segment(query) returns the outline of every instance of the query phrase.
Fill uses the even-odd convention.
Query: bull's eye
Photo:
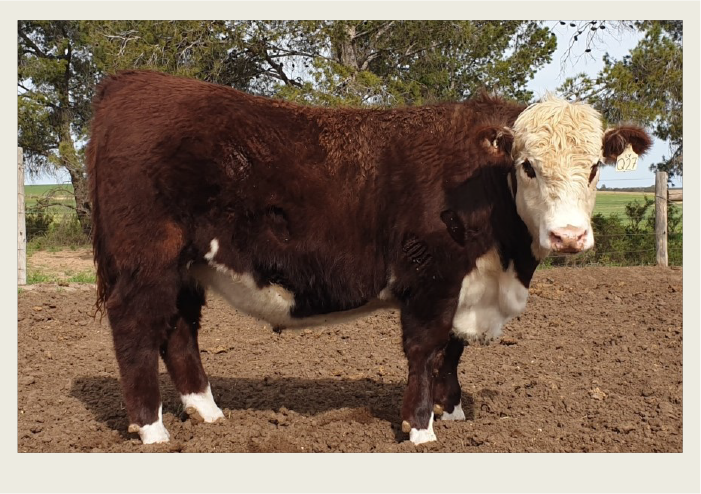
[[[596,176],[599,167],[602,163],[599,161],[592,166],[589,178],[589,183],[590,185]]]
[[[535,171],[532,166],[528,160],[524,160],[522,164],[522,167],[527,176],[531,178],[535,178],[536,174]]]

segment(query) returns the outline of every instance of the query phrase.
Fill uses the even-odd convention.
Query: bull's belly
[[[237,273],[222,266],[198,265],[191,268],[191,274],[203,287],[212,289],[224,298],[231,306],[240,311],[269,323],[274,327],[297,328],[344,323],[367,315],[378,310],[395,306],[386,289],[377,296],[379,297],[359,307],[348,310],[304,317],[295,317],[291,315],[295,305],[295,294],[280,286],[274,284],[262,287],[258,286],[251,275],[246,273]]]
[[[453,319],[453,333],[469,343],[488,344],[501,337],[504,325],[511,319],[521,314],[526,306],[528,295],[528,290],[517,278],[512,264],[506,271],[502,269],[498,254],[493,250],[478,259],[476,266],[463,280],[456,312]]]

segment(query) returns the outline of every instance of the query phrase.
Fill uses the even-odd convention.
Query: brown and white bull
[[[401,414],[403,429],[416,444],[434,440],[434,413],[444,420],[464,420],[457,368],[465,343],[489,343],[500,336],[505,323],[525,309],[530,279],[539,261],[551,251],[574,253],[593,247],[590,219],[601,160],[615,160],[629,142],[639,155],[650,146],[650,138],[638,127],[623,127],[603,132],[600,116],[591,107],[550,97],[528,108],[485,95],[465,102],[387,110],[310,108],[250,95],[225,87],[149,72],[126,72],[107,78],[97,89],[87,158],[93,208],[94,252],[98,276],[98,307],[107,310],[131,430],[145,443],[167,442],[158,383],[158,359],[161,355],[187,410],[211,422],[222,418],[200,360],[197,337],[206,289],[213,288],[238,309],[269,322],[274,328],[318,326],[387,306],[399,307],[409,373]]]

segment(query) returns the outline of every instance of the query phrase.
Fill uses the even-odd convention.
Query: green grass
[[[94,271],[87,271],[75,273],[71,272],[65,272],[65,277],[55,273],[48,274],[39,269],[35,270],[30,269],[27,273],[27,285],[42,283],[56,283],[61,282],[94,284],[96,281],[96,275]]]
[[[67,282],[78,283],[96,283],[96,274],[91,271],[88,271],[76,274],[68,278]]]
[[[649,197],[650,199],[654,199],[654,193],[626,193],[614,192],[598,191],[596,197],[596,201],[594,210],[594,214],[600,213],[606,216],[614,214],[624,217],[625,215],[625,205],[630,202],[637,200],[641,205],[644,201],[644,197]],[[655,211],[653,207],[651,211]]]
[[[41,271],[28,270],[27,275],[27,279],[26,281],[28,285],[42,283],[54,283],[59,281],[58,277],[54,275],[50,275],[46,274]]]

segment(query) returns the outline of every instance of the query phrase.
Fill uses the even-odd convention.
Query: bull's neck
[[[527,287],[538,262],[531,250],[532,238],[526,225],[516,211],[515,191],[509,179],[510,169],[502,166],[482,166],[472,177],[448,192],[446,197],[448,207],[458,214],[468,235],[467,241],[480,246],[476,251],[473,246],[469,247],[477,253],[488,250],[497,246],[504,268],[513,262],[519,278]]]

